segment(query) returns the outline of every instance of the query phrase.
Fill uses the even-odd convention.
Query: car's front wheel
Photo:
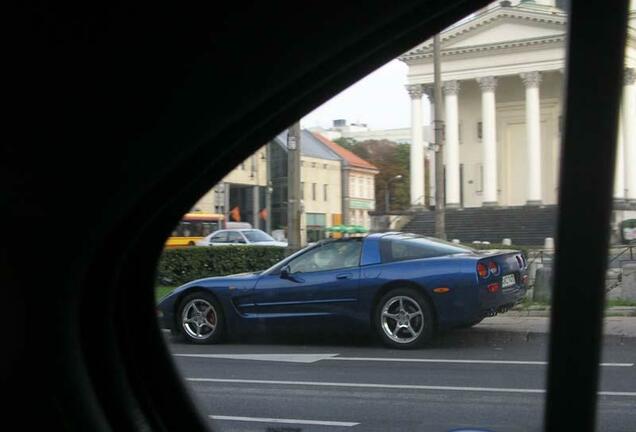
[[[411,288],[399,288],[390,291],[381,298],[376,308],[375,315],[375,322],[378,333],[383,342],[390,347],[403,349],[416,348],[429,341],[433,335],[433,314],[429,303],[422,294]]]
[[[186,296],[181,302],[178,318],[179,319],[180,331],[187,341],[198,344],[208,344],[217,343],[223,335],[223,319],[221,306],[213,296],[204,292],[196,292]]]

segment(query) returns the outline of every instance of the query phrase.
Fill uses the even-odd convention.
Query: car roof
[[[265,233],[265,231],[255,228],[227,228],[225,229],[221,229],[214,232],[216,233],[220,232],[233,231],[239,231],[243,232],[248,231],[260,231]]]

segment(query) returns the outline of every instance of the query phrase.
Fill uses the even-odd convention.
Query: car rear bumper
[[[480,287],[480,314],[482,318],[484,317],[493,316],[499,313],[503,313],[507,311],[524,300],[526,295],[527,289],[525,285],[521,284],[517,284],[505,289],[501,289],[496,292],[489,292],[486,287]]]

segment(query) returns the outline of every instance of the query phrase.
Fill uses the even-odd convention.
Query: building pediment
[[[442,32],[441,37],[442,55],[460,54],[475,51],[491,50],[501,48],[519,48],[563,41],[566,33],[566,15],[562,12],[553,11],[549,13],[542,11],[534,11],[520,8],[508,7],[497,7],[484,13],[475,16]],[[433,44],[431,39],[401,56],[400,59],[408,63],[420,59],[432,57]]]

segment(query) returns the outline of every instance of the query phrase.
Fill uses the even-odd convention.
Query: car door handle
[[[336,279],[351,279],[353,277],[352,273],[341,273],[336,275]]]

